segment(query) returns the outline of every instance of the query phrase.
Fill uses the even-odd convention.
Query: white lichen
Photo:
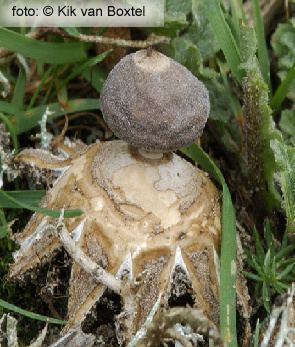
[[[1,347],[3,342],[8,347],[19,347],[19,342],[17,334],[17,323],[18,323],[17,319],[12,316],[9,314],[5,314],[1,317],[0,322],[0,345]],[[47,323],[36,339],[28,346],[26,347],[41,347],[45,339],[47,332]]]
[[[40,126],[40,134],[36,134],[36,138],[40,138],[41,142],[41,148],[46,150],[50,149],[50,145],[53,138],[53,135],[49,132],[47,130],[47,126],[46,128],[48,117],[49,116],[54,114],[54,112],[50,111],[48,106],[46,109],[42,116],[41,120],[38,122]]]
[[[266,330],[260,347],[267,347],[270,345],[270,341],[274,339],[273,335],[276,327],[278,326],[278,331],[276,334],[274,347],[295,347],[295,336],[294,313],[294,304],[295,284],[293,283],[291,287],[288,291],[285,298],[283,298],[283,302],[279,305],[274,305],[270,317],[268,326]]]
[[[4,183],[4,175],[6,175],[7,180],[10,182],[14,180],[18,175],[19,177],[19,171],[14,165],[13,161],[15,153],[15,151],[11,148],[10,143],[10,136],[5,127],[4,124],[0,124],[0,189],[3,187]]]

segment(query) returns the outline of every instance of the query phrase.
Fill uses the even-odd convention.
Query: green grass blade
[[[284,270],[277,275],[277,279],[279,280],[283,279],[292,271],[293,271],[295,264],[295,263],[291,263],[291,264],[287,266]]]
[[[33,95],[30,101],[30,103],[28,107],[28,109],[31,109],[34,105],[37,98],[45,83],[47,79],[50,75],[54,69],[54,67],[52,66],[47,69],[47,70],[43,75],[40,82]]]
[[[0,223],[6,225],[7,223],[7,221],[4,213],[2,209],[0,209]]]
[[[103,87],[103,86],[108,74],[106,70],[100,65],[97,65],[93,67],[94,68],[84,70],[81,76],[87,80],[98,93],[100,93]]]
[[[286,145],[285,143],[275,140],[271,140],[271,147],[274,152],[275,160],[279,170],[281,178],[281,186],[283,197],[283,206],[286,214],[287,220],[287,231],[293,233],[295,232],[295,147]]]
[[[278,293],[278,294],[282,295],[290,288],[290,284],[286,284],[281,282],[278,282],[273,284],[274,287]],[[289,282],[293,282],[294,276],[293,274],[289,280]]]
[[[223,337],[225,346],[232,347],[237,346],[236,327],[236,261],[235,263],[236,255],[236,230],[235,213],[230,194],[227,185],[223,184],[223,189],[222,225],[222,242],[221,246],[220,273],[220,322],[221,336]]]
[[[254,227],[253,234],[255,242],[256,254],[257,258],[259,262],[259,263],[263,263],[264,257],[265,259],[265,254],[264,250],[260,237],[256,228],[257,227]]]
[[[19,114],[20,111],[19,110],[13,103],[11,103],[4,101],[0,100],[0,112],[1,112],[13,115],[18,114]]]
[[[276,257],[277,261],[285,261],[284,257],[291,256],[291,255],[295,250],[295,245],[289,245],[284,247],[282,246],[281,245],[281,249],[276,255]],[[280,262],[278,262],[279,265]]]
[[[289,264],[294,263],[294,257],[289,258],[291,259],[284,259],[277,262],[277,268],[284,267],[284,268],[289,265]]]
[[[253,338],[253,347],[257,347],[259,346],[259,342],[260,328],[259,319],[257,319],[256,326]]]
[[[276,252],[274,245],[274,241],[273,237],[274,233],[271,229],[271,227],[269,219],[268,218],[265,220],[264,231],[264,240],[266,241],[267,249],[271,250],[270,251],[271,256],[275,256],[274,255]],[[277,255],[276,256],[277,258]]]
[[[270,297],[269,288],[268,286],[264,281],[262,289],[262,294],[263,302],[264,306],[268,313],[270,313],[271,308],[270,305]]]
[[[90,59],[81,65],[79,65],[75,68],[73,70],[69,75],[63,82],[61,85],[62,86],[66,85],[69,81],[78,76],[84,71],[89,68],[93,67],[97,64],[104,60],[112,51],[112,49],[102,53],[96,57]]]
[[[241,61],[240,52],[237,43],[231,30],[225,19],[225,17],[220,5],[220,0],[212,0],[207,2],[209,3],[206,6],[206,15],[209,21],[215,35],[228,63],[233,75],[240,84],[243,76],[243,71],[239,68]]]
[[[6,28],[0,27],[0,47],[4,48],[10,51],[22,54],[23,56],[35,59],[45,63],[58,64],[62,64],[75,63],[86,59],[86,56],[83,43],[77,42],[72,42],[60,43],[39,41],[25,36],[13,31]]]
[[[292,67],[288,72],[285,78],[277,89],[271,101],[270,105],[274,112],[278,111],[288,92],[290,87],[295,79],[295,62]]]
[[[257,271],[257,263],[254,262],[252,258],[253,258],[253,254],[247,250],[245,248],[244,253],[246,254],[247,258],[246,257],[247,263],[253,270]]]
[[[8,232],[7,225],[3,225],[5,226],[0,226],[0,241],[3,237],[4,239],[8,234]]]
[[[232,202],[230,193],[224,178],[221,172],[208,155],[201,148],[194,144],[181,150],[186,155],[198,163],[202,168],[208,172],[222,185],[223,193],[222,216],[222,239],[221,246],[220,269],[220,326],[221,336],[223,339],[225,347],[237,347],[236,322],[236,226],[235,211]]]
[[[25,91],[26,81],[26,75],[24,70],[21,66],[19,69],[19,73],[15,87],[13,96],[12,100],[12,104],[17,108],[19,109],[23,109],[23,104]]]
[[[233,23],[235,28],[236,33],[239,35],[240,31],[240,23],[243,17],[244,17],[243,10],[242,1],[240,0],[230,0],[230,5]]]
[[[58,103],[54,103],[46,105],[42,105],[27,111],[17,112],[19,113],[15,116],[11,113],[13,116],[10,118],[11,122],[15,125],[16,134],[20,134],[24,132],[29,130],[37,125],[42,116],[45,112],[47,107],[53,114],[48,117],[48,120],[57,118],[66,114],[89,110],[98,110],[100,106],[98,99],[75,99],[68,102],[67,105],[63,105],[63,106]]]
[[[263,280],[258,276],[252,273],[245,271],[242,273],[247,277],[253,280],[254,281],[258,282],[262,282]]]
[[[1,299],[0,300],[0,306],[8,310],[19,314],[26,317],[37,320],[42,321],[49,323],[60,325],[65,325],[69,322],[63,320],[52,318],[45,316],[20,308]]]
[[[295,231],[295,177],[295,170],[291,171],[293,172],[285,171],[281,171],[281,186],[284,198],[284,202],[283,206],[284,206],[287,218],[287,230],[290,232],[294,233]],[[295,149],[294,147],[294,151],[295,153]]]
[[[6,194],[14,199],[18,200],[18,202],[22,203],[26,203],[29,205],[36,206],[38,205],[45,194],[45,190],[24,190],[22,191],[5,191]],[[5,197],[1,196],[0,197],[0,208],[15,208],[15,204],[10,200]]]
[[[6,200],[10,201],[11,204],[13,204],[13,208],[22,208],[48,216],[55,218],[59,218],[61,214],[61,210],[48,209],[46,208],[32,206],[25,203],[16,199],[2,190],[0,190],[0,196],[3,200],[7,199]],[[64,217],[66,218],[70,218],[82,215],[83,211],[79,209],[73,209],[71,210],[65,210],[64,213]]]
[[[251,0],[252,2],[253,11],[255,27],[256,34],[258,42],[258,58],[261,71],[262,74],[265,82],[266,82],[268,86],[270,91],[271,91],[270,73],[270,65],[266,41],[264,30],[264,25],[263,20],[260,9],[259,0]]]
[[[0,239],[1,239],[7,236],[8,234],[8,225],[6,220],[5,215],[2,209],[0,209],[0,224],[1,222],[0,231]]]
[[[270,268],[271,264],[271,252],[269,248],[268,250],[265,257],[264,262],[264,270],[266,270]]]

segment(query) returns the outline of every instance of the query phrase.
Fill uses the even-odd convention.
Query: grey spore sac
[[[121,139],[138,148],[149,151],[160,152],[175,150],[192,143],[196,139],[200,137],[207,121],[210,109],[209,94],[203,83],[196,78],[189,70],[172,59],[156,51],[142,50],[125,56],[113,69],[106,80],[101,96],[102,111],[105,120],[113,132]]]

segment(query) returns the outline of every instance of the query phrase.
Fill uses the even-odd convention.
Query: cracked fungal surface
[[[42,206],[57,209],[81,208],[85,213],[78,217],[64,220],[65,226],[78,246],[96,263],[114,275],[135,282],[131,289],[136,297],[134,314],[122,323],[123,312],[117,316],[118,335],[126,330],[127,337],[121,339],[122,346],[138,331],[155,305],[158,301],[167,306],[170,298],[185,295],[187,290],[197,306],[210,319],[218,325],[218,300],[219,290],[218,257],[220,238],[220,216],[219,193],[206,174],[176,154],[164,154],[161,159],[153,160],[142,157],[125,142],[119,140],[101,144],[97,143],[88,147],[68,148],[68,157],[62,159],[44,151],[40,154],[38,150],[28,149],[19,154],[16,161],[35,167],[39,167],[57,171],[59,177],[42,202]],[[31,271],[45,261],[50,261],[55,251],[61,247],[59,239],[48,226],[56,226],[57,220],[35,213],[23,232],[12,236],[21,246],[14,256],[15,261],[10,270],[10,276],[16,279],[22,278],[26,272]],[[86,316],[102,297],[106,288],[97,282],[77,264],[73,262],[69,284],[68,317],[69,323],[67,329],[83,322]],[[62,150],[67,152],[67,147],[63,144]]]

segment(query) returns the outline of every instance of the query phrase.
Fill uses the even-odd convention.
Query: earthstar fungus
[[[111,71],[103,89],[101,97],[103,115],[109,126],[121,140],[93,144],[89,146],[73,142],[69,145],[60,142],[56,155],[42,150],[26,149],[16,157],[16,161],[26,165],[54,170],[61,174],[42,202],[42,206],[57,209],[81,208],[85,213],[81,216],[64,220],[61,234],[54,232],[58,223],[55,219],[35,213],[23,232],[12,236],[21,247],[14,255],[15,261],[10,270],[10,277],[21,278],[25,272],[31,273],[41,263],[50,261],[55,251],[64,246],[74,260],[69,284],[68,317],[69,323],[66,330],[81,323],[100,299],[109,283],[113,280],[115,290],[118,283],[123,305],[122,311],[117,317],[116,331],[119,345],[124,346],[141,329],[151,312],[160,312],[160,306],[168,306],[179,298],[189,296],[194,303],[213,323],[218,324],[219,310],[219,278],[218,255],[220,240],[220,214],[219,193],[206,174],[187,161],[171,151],[193,142],[203,131],[209,112],[208,92],[202,83],[185,68],[174,61],[155,51],[142,50],[124,57]],[[81,256],[92,266],[91,270],[82,264]],[[78,250],[80,258],[71,251],[71,247]],[[100,281],[106,272],[111,281],[106,278]]]

